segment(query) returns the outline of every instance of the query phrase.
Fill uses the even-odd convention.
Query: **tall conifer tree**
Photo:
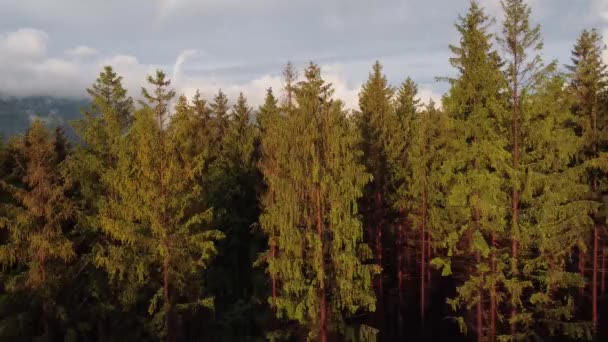
[[[602,60],[602,53],[605,49],[601,37],[595,30],[590,31],[584,30],[578,40],[572,52],[572,65],[567,67],[571,73],[571,88],[575,98],[572,109],[575,116],[576,133],[582,138],[582,145],[576,159],[578,164],[590,164],[583,178],[590,186],[589,199],[600,202],[602,192],[606,190],[605,174],[605,162],[599,163],[604,165],[596,165],[603,159],[600,154],[605,151],[605,147],[608,140],[608,120],[606,114],[606,109],[601,102],[607,91],[607,75],[606,66]],[[591,238],[586,233],[580,244],[579,263],[582,272],[585,266],[584,255],[588,247],[588,241],[592,241],[592,278],[590,282],[592,293],[592,320],[593,328],[597,329],[598,319],[598,254],[600,239],[600,227],[606,224],[596,216]]]
[[[511,145],[513,174],[511,204],[511,282],[514,286],[511,295],[511,304],[512,310],[510,320],[512,336],[517,333],[517,306],[520,300],[517,296],[522,291],[515,286],[519,272],[518,258],[522,234],[520,230],[520,198],[519,194],[522,180],[520,175],[524,166],[520,162],[522,151],[520,147],[522,138],[521,126],[522,120],[526,118],[526,113],[522,113],[522,102],[528,94],[534,92],[537,85],[547,73],[554,68],[554,63],[545,67],[539,54],[543,45],[540,29],[540,25],[532,26],[530,22],[531,9],[524,0],[502,0],[501,4],[505,14],[501,35],[497,38],[503,48],[506,65],[505,74],[509,87],[512,128],[511,137]]]
[[[411,223],[407,216],[411,208],[408,201],[410,198],[406,194],[410,188],[410,180],[412,164],[409,150],[411,146],[414,132],[413,123],[417,116],[420,103],[418,97],[418,88],[414,81],[408,77],[399,88],[393,104],[395,112],[395,124],[390,124],[392,135],[388,143],[390,180],[392,191],[391,201],[394,210],[398,212],[396,233],[397,261],[397,283],[400,301],[403,297],[404,265],[404,254],[411,246],[407,233],[403,228]],[[421,299],[420,307],[423,312],[425,305]],[[424,280],[421,276],[421,293]]]
[[[0,262],[3,267],[3,288],[12,293],[26,292],[30,297],[34,306],[39,302],[43,326],[43,338],[50,340],[58,338],[53,332],[58,316],[57,295],[68,277],[68,262],[72,261],[76,256],[72,242],[69,238],[70,221],[74,218],[75,207],[67,195],[68,186],[59,169],[60,162],[58,151],[58,142],[41,121],[34,121],[27,133],[13,141],[11,154],[15,161],[13,173],[19,181],[15,184],[3,181],[0,185],[11,194],[13,201],[2,206],[6,216],[0,220],[0,229],[7,231],[6,240],[0,247]]]
[[[175,126],[184,121],[176,121],[169,126],[168,111],[169,102],[174,95],[172,90],[167,89],[170,83],[162,71],[157,71],[155,77],[149,76],[148,81],[154,88],[150,91],[143,89],[143,95],[147,102],[142,110],[138,112],[128,138],[126,149],[120,156],[116,175],[119,200],[112,203],[102,211],[102,225],[105,233],[117,242],[106,255],[98,257],[98,264],[107,269],[112,277],[125,278],[134,283],[136,288],[141,288],[143,284],[158,285],[150,299],[149,313],[155,315],[154,322],[170,342],[178,339],[177,312],[203,306],[211,307],[214,301],[204,291],[195,294],[195,299],[185,290],[187,284],[206,268],[215,251],[214,241],[222,237],[221,233],[208,228],[212,210],[198,206],[202,190],[196,179],[202,165],[184,157],[184,151],[180,151],[181,145],[170,133],[180,131]],[[157,267],[161,272],[154,272]]]
[[[359,98],[360,115],[358,121],[361,139],[361,148],[365,157],[362,160],[367,170],[372,176],[372,181],[367,185],[365,194],[361,201],[368,238],[368,244],[373,247],[376,262],[381,269],[383,265],[383,232],[388,223],[389,209],[387,202],[389,187],[389,157],[388,144],[391,139],[390,128],[395,121],[392,101],[394,89],[389,86],[386,78],[382,73],[382,66],[377,60],[367,81],[362,87]],[[383,278],[382,274],[376,279],[376,288],[379,307],[378,318],[378,324],[384,321],[383,316]]]
[[[447,189],[445,205],[448,211],[448,224],[442,233],[442,243],[447,249],[448,260],[434,259],[436,264],[443,267],[443,274],[450,274],[451,260],[455,255],[464,258],[464,262],[474,264],[458,271],[467,273],[464,283],[457,287],[458,296],[450,302],[454,309],[462,306],[467,308],[476,307],[474,328],[478,341],[494,340],[495,335],[496,313],[500,297],[497,293],[499,284],[504,277],[500,254],[496,244],[505,232],[506,208],[505,177],[508,173],[508,161],[510,154],[507,148],[507,136],[504,129],[505,111],[505,101],[502,95],[506,86],[500,67],[499,59],[491,44],[492,35],[488,33],[489,18],[477,3],[472,1],[468,13],[455,25],[461,34],[460,45],[450,47],[455,56],[450,62],[459,72],[458,78],[451,80],[451,90],[444,100],[445,109],[451,120],[452,131],[449,139],[448,156],[443,166],[442,182]],[[484,303],[488,296],[490,301],[489,310]],[[485,316],[489,319],[487,330],[484,323]],[[463,244],[458,242],[464,237]]]
[[[558,335],[581,339],[590,336],[589,324],[575,318],[574,306],[576,290],[585,284],[581,275],[568,269],[569,259],[580,242],[580,236],[585,234],[592,224],[591,214],[596,210],[597,204],[587,199],[589,185],[582,181],[581,175],[586,169],[581,166],[573,166],[572,162],[581,144],[581,138],[576,136],[571,124],[575,120],[570,110],[573,99],[565,86],[565,81],[560,75],[541,79],[536,92],[526,97],[522,103],[522,113],[526,113],[521,119],[522,137],[522,153],[520,161],[525,170],[520,193],[522,216],[520,220],[522,248],[520,255],[521,273],[519,277],[533,285],[522,294],[519,324],[521,328],[514,337],[520,341],[535,336]],[[512,338],[508,334],[505,339]]]
[[[275,197],[265,208],[261,222],[266,231],[278,230],[276,235],[278,252],[275,258],[269,260],[269,269],[277,274],[281,281],[277,296],[273,303],[279,316],[285,316],[309,327],[309,338],[317,337],[322,341],[327,341],[328,337],[339,333],[345,316],[362,310],[373,310],[375,301],[370,280],[377,269],[363,263],[361,258],[369,257],[369,251],[362,242],[363,232],[361,224],[357,217],[356,201],[361,196],[363,187],[369,178],[359,164],[353,148],[355,143],[343,112],[341,101],[333,101],[331,85],[324,82],[317,66],[312,63],[305,71],[306,79],[294,89],[297,107],[278,132],[284,139],[285,150],[277,155],[277,173],[265,173],[265,178]]]

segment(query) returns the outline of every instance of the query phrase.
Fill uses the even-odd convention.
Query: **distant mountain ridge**
[[[25,131],[29,126],[31,121],[38,118],[46,122],[50,127],[63,126],[70,136],[71,132],[70,122],[81,117],[81,109],[89,107],[90,101],[86,99],[62,98],[47,96],[32,96],[24,97],[4,96],[0,95],[0,135],[5,138],[9,138]]]

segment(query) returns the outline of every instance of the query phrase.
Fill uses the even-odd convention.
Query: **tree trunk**
[[[432,256],[431,241],[431,234],[428,228],[427,230],[428,241],[427,246],[427,256],[428,254],[427,261],[428,262],[427,269],[427,286],[430,291],[431,283],[431,269],[430,264]]]
[[[477,310],[477,342],[483,342],[483,311],[482,307],[483,303],[483,288],[481,285],[478,289],[479,294],[479,298],[476,306]],[[481,215],[479,207],[476,206],[474,209],[475,223],[475,228],[477,232],[481,232]],[[468,231],[469,245],[470,248],[472,245],[472,237],[473,233],[471,228]],[[476,259],[478,266],[481,261],[481,256],[479,251],[475,251]],[[475,160],[474,165],[477,170],[478,167],[477,160]],[[478,268],[477,272],[480,277],[481,275]]]
[[[605,263],[606,261],[605,248],[603,248],[602,251],[602,257],[601,276],[601,296],[604,297],[605,293],[605,275],[606,267]]]
[[[495,285],[493,285],[491,290],[490,297],[490,342],[495,342],[496,316],[496,292]],[[491,266],[493,276],[496,274],[496,263],[495,252],[496,236],[493,232],[492,237],[492,242],[491,246],[492,250],[492,264]]]
[[[483,298],[482,289],[481,287],[478,289],[479,293],[479,299],[477,303],[477,342],[482,342],[484,341],[483,334],[483,320],[482,316],[483,316],[482,304]],[[478,265],[480,262],[480,254],[478,251],[476,254],[476,258]]]
[[[408,245],[409,237],[409,231],[407,228],[403,233],[404,237],[404,241],[405,259],[405,269],[408,270],[411,263],[411,253]],[[406,273],[406,278],[408,275],[406,271]]]
[[[324,258],[323,233],[322,214],[321,201],[320,188],[317,191],[317,196],[316,200],[317,204],[317,229],[318,237],[321,245],[320,254],[321,252],[320,259],[321,264],[320,271],[319,297],[320,307],[320,333],[319,340],[322,342],[326,342],[326,299],[324,279]]]
[[[512,191],[512,263],[511,268],[514,276],[518,276],[518,206],[519,202],[518,183],[519,179],[517,174],[519,166],[519,100],[517,75],[514,75],[513,79],[514,83],[513,94],[513,168],[516,174],[515,184]],[[516,326],[515,319],[517,314],[517,310],[514,298],[512,298],[511,323],[511,333],[512,339],[516,332]],[[515,53],[515,61],[517,57]]]
[[[276,279],[276,275],[274,272],[272,275],[272,290],[273,308],[273,312],[276,307],[277,288]],[[276,245],[274,239],[271,242],[271,256],[273,260],[276,258]]]
[[[398,290],[400,305],[402,304],[403,276],[403,264],[402,266],[403,260],[403,226],[401,221],[399,221],[397,229],[397,272],[398,286]],[[401,209],[400,213],[404,212]]]
[[[585,254],[582,248],[583,247],[579,247],[579,264],[578,262],[579,274],[584,278],[585,276]],[[580,295],[583,296],[584,294],[585,288],[584,286],[580,288]]]
[[[377,191],[376,198],[376,212],[377,216],[376,219],[376,249],[377,261],[378,265],[381,269],[378,282],[379,297],[379,301],[381,304],[383,297],[383,292],[382,257],[383,250],[382,249],[382,220],[383,222],[382,193]]]
[[[170,288],[169,265],[169,256],[165,254],[163,265],[163,287],[164,291],[165,311],[165,315],[167,334],[167,341],[172,342],[176,341],[174,325],[173,309],[172,304],[172,299],[170,295]]]
[[[593,263],[592,288],[592,322],[593,330],[596,331],[597,329],[598,318],[597,301],[598,301],[597,294],[597,281],[598,267],[597,263],[598,259],[598,249],[599,231],[597,225],[594,225],[594,242],[593,259]]]
[[[426,264],[426,253],[425,249],[426,245],[426,210],[425,206],[426,202],[426,193],[424,190],[422,193],[421,220],[421,234],[420,238],[421,246],[421,271],[420,275],[421,281],[421,294],[420,305],[421,321],[424,322],[425,312],[425,301],[426,297],[425,288],[426,288],[425,284],[426,274],[425,270]]]

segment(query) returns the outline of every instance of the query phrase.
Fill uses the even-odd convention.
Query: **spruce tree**
[[[258,221],[259,216],[257,190],[259,179],[257,164],[256,144],[258,139],[258,130],[251,120],[252,108],[248,105],[246,97],[241,93],[231,111],[227,131],[223,138],[224,148],[214,167],[215,172],[208,175],[211,183],[210,203],[215,211],[214,225],[227,237],[218,244],[218,250],[222,257],[215,260],[209,273],[217,279],[212,280],[214,293],[217,293],[217,302],[223,312],[217,316],[218,322],[223,326],[221,340],[242,340],[261,333],[257,330],[260,324],[255,314],[262,316],[262,308],[257,302],[257,297],[265,295],[256,290],[262,272],[252,267],[257,255],[263,248],[263,236],[251,227]]]
[[[575,118],[575,130],[582,139],[582,144],[576,158],[577,165],[587,165],[587,171],[583,175],[583,180],[590,186],[589,199],[601,203],[601,193],[606,190],[605,173],[605,163],[600,153],[604,152],[608,137],[606,110],[601,103],[607,89],[607,79],[606,66],[602,59],[602,53],[605,49],[601,36],[594,30],[590,31],[584,30],[578,40],[572,52],[572,65],[567,67],[571,73],[571,82],[570,87],[575,99],[572,108]],[[592,324],[595,331],[598,321],[598,254],[601,228],[606,222],[600,222],[599,215],[595,215],[595,222],[591,234],[584,234],[580,244],[579,261],[582,275],[585,264],[584,255],[590,241],[592,241],[592,261],[593,269],[590,284],[592,288]],[[600,163],[604,165],[592,165]]]
[[[67,175],[77,190],[74,195],[78,204],[78,217],[74,241],[79,252],[78,261],[74,266],[73,281],[78,290],[73,290],[72,297],[75,303],[85,302],[89,304],[73,314],[76,327],[84,326],[79,321],[88,318],[92,323],[93,327],[83,333],[100,336],[100,338],[112,338],[116,331],[128,330],[135,339],[144,329],[132,329],[133,325],[137,323],[136,315],[124,313],[125,308],[116,297],[121,290],[120,285],[109,281],[105,272],[95,266],[95,259],[98,254],[102,255],[111,244],[107,236],[101,233],[100,211],[117,199],[118,194],[111,189],[116,188],[114,173],[117,166],[119,155],[123,149],[124,137],[127,133],[133,118],[133,101],[122,84],[122,77],[117,75],[110,66],[105,66],[93,84],[86,91],[91,97],[92,106],[84,111],[81,118],[71,123],[78,139],[75,147],[66,161]]]
[[[260,222],[266,231],[278,230],[276,235],[278,254],[268,261],[271,273],[276,272],[280,280],[280,288],[273,304],[279,316],[295,320],[309,328],[309,339],[317,337],[322,341],[327,341],[328,336],[338,336],[346,316],[361,311],[374,310],[375,300],[371,284],[372,277],[378,268],[361,262],[371,254],[363,243],[363,230],[357,215],[356,202],[369,178],[362,165],[358,164],[354,149],[356,136],[351,133],[340,101],[333,100],[331,85],[324,82],[317,66],[311,63],[305,72],[305,81],[300,82],[294,90],[297,106],[293,114],[286,119],[285,125],[278,126],[284,146],[276,161],[278,172],[263,174],[275,197],[265,208]]]
[[[276,118],[279,113],[280,108],[279,107],[278,101],[274,95],[271,87],[266,90],[266,94],[264,104],[259,107],[256,118],[257,123],[258,127],[263,134]]]
[[[416,118],[420,104],[418,97],[418,87],[409,76],[400,86],[393,104],[395,112],[395,124],[392,124],[392,136],[388,144],[390,181],[390,185],[393,190],[390,200],[395,210],[399,212],[397,220],[397,236],[396,240],[397,252],[397,273],[399,297],[402,298],[403,293],[403,255],[405,251],[412,247],[403,226],[411,224],[406,212],[413,209],[409,202],[410,198],[406,194],[410,188],[411,169],[413,165],[410,159],[410,149],[413,137],[413,122]],[[422,295],[420,305],[422,313],[426,305],[422,299],[427,296]],[[424,292],[424,277],[421,277],[421,293]],[[424,265],[424,258],[422,258],[421,269]]]
[[[441,177],[442,186],[446,188],[445,205],[447,212],[445,217],[446,223],[438,223],[440,239],[439,243],[447,249],[447,259],[436,258],[433,263],[442,267],[444,276],[452,273],[452,268],[460,265],[452,265],[455,258],[470,265],[456,271],[465,273],[465,281],[457,287],[457,297],[449,301],[453,309],[476,307],[475,324],[470,324],[476,332],[478,341],[494,340],[497,311],[501,295],[497,292],[504,277],[504,268],[498,243],[505,233],[507,195],[505,191],[505,178],[509,171],[508,160],[511,156],[507,148],[508,140],[504,127],[506,102],[503,95],[506,85],[500,69],[500,61],[491,44],[492,35],[488,33],[489,18],[477,3],[472,1],[468,13],[460,19],[456,26],[461,35],[460,45],[450,47],[455,56],[449,61],[458,71],[458,77],[451,80],[451,89],[444,99],[445,110],[449,118],[450,135]],[[489,317],[488,328],[484,328],[484,317]],[[488,296],[490,303],[489,310],[484,303]]]
[[[391,103],[394,91],[388,84],[386,78],[382,73],[382,66],[377,60],[367,81],[362,87],[359,97],[360,112],[358,123],[361,139],[361,149],[365,157],[362,160],[368,173],[372,174],[372,181],[367,186],[361,203],[368,239],[368,244],[374,247],[375,260],[379,267],[382,268],[383,244],[383,232],[388,222],[389,207],[387,202],[389,187],[389,157],[388,144],[391,139],[390,128],[395,121],[393,108]],[[383,278],[382,273],[376,280],[376,287],[378,302],[380,307],[378,324],[384,321],[381,317],[383,313],[382,303],[383,293]]]
[[[187,159],[181,141],[172,133],[183,131],[184,120],[169,121],[168,103],[175,95],[174,91],[168,89],[170,82],[162,71],[157,71],[155,76],[147,78],[153,90],[143,89],[144,108],[137,113],[125,145],[125,150],[119,155],[118,166],[113,176],[116,180],[116,188],[111,190],[118,192],[118,200],[112,202],[101,211],[103,231],[116,242],[105,254],[98,256],[97,263],[106,269],[111,277],[127,281],[135,289],[156,286],[150,294],[148,312],[154,315],[153,322],[169,342],[178,339],[178,316],[181,311],[213,306],[213,298],[202,289],[194,293],[187,291],[188,286],[207,266],[216,251],[214,242],[223,236],[218,231],[210,229],[211,210],[200,206],[201,188],[197,181],[201,166],[197,159]]]
[[[581,175],[586,169],[581,166],[573,166],[572,162],[581,145],[582,139],[576,136],[571,124],[575,119],[570,109],[574,98],[569,94],[562,76],[553,76],[541,80],[536,92],[526,97],[521,108],[524,115],[521,120],[522,136],[522,153],[520,161],[525,170],[520,193],[522,218],[520,222],[522,241],[526,242],[520,252],[521,278],[532,283],[533,287],[523,293],[519,321],[522,329],[514,338],[527,340],[533,336],[564,336],[581,339],[591,337],[589,323],[576,319],[574,307],[576,290],[584,286],[584,278],[577,272],[569,271],[568,264],[582,238],[593,224],[592,216],[598,204],[588,200],[589,185],[582,181]],[[505,335],[504,340],[511,339],[511,335]]]
[[[298,74],[292,62],[288,61],[285,66],[283,70],[284,86],[283,90],[284,92],[284,98],[282,106],[287,113],[292,112],[296,103],[295,94],[294,92],[298,78]]]
[[[214,120],[214,128],[215,130],[214,135],[219,140],[215,142],[221,146],[222,145],[222,141],[228,129],[229,117],[229,112],[228,99],[224,92],[220,89],[214,98],[212,103],[210,105],[210,109],[212,113]]]
[[[283,153],[282,158],[286,158],[288,146],[283,141],[284,130],[278,126],[285,122],[285,116],[281,114],[280,108],[271,88],[268,88],[264,103],[259,109],[257,118],[260,131],[260,142],[259,151],[260,159],[258,165],[260,172],[263,176],[264,186],[260,199],[260,204],[262,208],[269,208],[275,206],[276,192],[281,190],[274,186],[273,179],[278,178],[280,169],[277,161],[281,158],[280,153]],[[273,309],[276,308],[277,290],[278,292],[278,269],[270,267],[270,260],[277,258],[277,244],[278,224],[270,220],[264,221],[269,216],[260,216],[260,228],[267,238],[269,249],[267,252],[262,254],[256,263],[260,265],[265,264],[267,272],[271,279],[271,295],[268,302]]]
[[[12,172],[15,182],[2,181],[0,185],[13,198],[10,202],[2,204],[2,211],[7,215],[0,220],[0,227],[3,231],[4,240],[0,248],[0,262],[3,268],[2,279],[4,289],[14,294],[25,293],[30,297],[31,305],[40,311],[43,328],[43,338],[50,341],[60,337],[53,332],[59,317],[57,297],[68,276],[68,265],[76,256],[72,242],[69,237],[71,222],[75,213],[75,207],[67,195],[69,185],[60,170],[61,162],[58,151],[60,144],[41,121],[35,121],[26,133],[12,141],[11,152],[15,167]]]
[[[531,8],[522,0],[502,0],[501,4],[505,15],[502,27],[502,34],[497,38],[503,48],[506,65],[505,74],[509,86],[510,104],[512,119],[511,145],[513,174],[511,199],[512,203],[511,212],[511,283],[515,286],[519,272],[518,257],[522,235],[519,228],[521,219],[519,214],[520,206],[521,170],[523,166],[520,162],[522,151],[520,147],[522,118],[527,117],[526,113],[522,113],[522,102],[528,94],[534,92],[535,88],[545,75],[554,67],[554,63],[545,67],[539,54],[543,45],[540,29],[540,25],[531,26],[530,22]],[[511,295],[511,334],[515,336],[517,332],[517,307],[521,300],[516,296],[521,292],[521,288],[515,289]]]
[[[403,118],[408,126],[409,135],[404,157],[396,169],[399,182],[394,202],[394,206],[408,211],[408,221],[414,231],[419,234],[416,243],[420,248],[420,311],[421,319],[424,320],[426,307],[426,290],[430,285],[430,262],[432,245],[431,241],[437,226],[436,217],[439,213],[438,207],[443,194],[438,185],[438,180],[442,158],[443,140],[445,132],[443,114],[435,108],[435,104],[431,101],[422,111],[407,114],[408,119]],[[415,110],[416,99],[412,97],[407,107]]]

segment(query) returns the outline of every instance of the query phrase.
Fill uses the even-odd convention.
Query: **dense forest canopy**
[[[523,0],[502,0],[503,17],[492,19],[475,0],[454,22],[460,40],[450,48],[454,77],[440,79],[450,85],[441,102],[421,103],[416,82],[407,76],[401,84],[390,85],[379,61],[374,64],[359,94],[359,109],[347,110],[315,62],[298,71],[289,61],[284,68],[282,89],[268,88],[262,106],[252,109],[243,93],[231,100],[221,89],[214,95],[197,93],[191,98],[176,93],[162,69],[149,76],[140,94],[128,94],[121,76],[107,65],[86,91],[90,97],[80,117],[63,126],[34,119],[25,133],[0,140],[0,340],[12,341],[392,341],[411,340],[466,341],[571,341],[608,339],[608,306],[606,290],[608,175],[608,77],[601,35],[595,29],[584,30],[573,44],[570,62],[563,67],[544,55],[541,27],[531,20],[532,7]]]

